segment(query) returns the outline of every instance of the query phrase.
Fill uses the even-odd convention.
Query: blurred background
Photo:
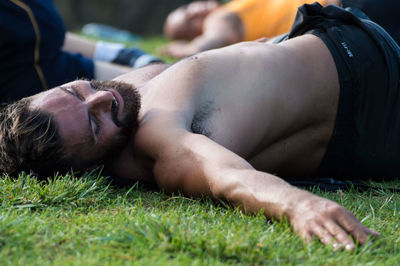
[[[169,12],[182,5],[191,2],[190,0],[83,0],[56,0],[54,1],[60,12],[66,26],[69,31],[79,31],[84,24],[91,23],[100,23],[110,25],[121,29],[128,30],[134,33],[142,35],[157,35],[162,34],[162,29],[164,21]]]

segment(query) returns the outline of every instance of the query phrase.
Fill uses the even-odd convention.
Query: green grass
[[[57,176],[44,182],[22,173],[19,177],[13,180],[6,176],[0,179],[0,265],[167,265],[212,265],[232,264],[255,265],[263,264],[316,265],[395,265],[400,263],[400,232],[399,228],[400,208],[399,194],[391,193],[383,188],[379,190],[360,193],[354,190],[329,193],[313,190],[317,194],[335,200],[350,210],[369,227],[380,232],[382,236],[353,251],[336,252],[316,241],[307,245],[293,232],[287,222],[268,221],[262,215],[247,216],[237,210],[215,203],[208,199],[202,200],[194,200],[177,195],[167,196],[161,192],[147,191],[135,186],[128,188],[119,188],[111,186],[106,178],[86,174],[82,177],[78,176]],[[151,38],[138,45],[147,51],[154,53],[157,46],[166,42],[161,38]],[[400,181],[389,185],[400,187]]]
[[[400,263],[399,196],[384,189],[360,193],[355,190],[326,193],[314,189],[315,193],[337,201],[353,212],[368,226],[380,232],[382,236],[353,251],[336,252],[330,247],[325,247],[317,241],[306,245],[291,229],[287,222],[268,221],[262,215],[247,216],[237,210],[206,200],[196,200],[177,195],[168,196],[160,192],[147,191],[135,186],[128,188],[119,188],[110,186],[108,180],[100,176],[85,175],[81,178],[69,175],[56,177],[45,182],[39,181],[34,177],[22,173],[16,181],[5,176],[0,181],[0,265],[115,265],[138,264],[146,265],[185,264],[201,265],[206,264],[248,264],[365,265],[394,265]],[[399,181],[391,185],[400,186]]]

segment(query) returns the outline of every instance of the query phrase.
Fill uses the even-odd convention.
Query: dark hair
[[[59,172],[67,172],[72,166],[72,161],[63,155],[63,143],[53,116],[49,113],[39,110],[33,110],[29,108],[31,100],[30,98],[25,98],[3,108],[0,114],[0,172],[15,176],[22,171],[35,173],[44,176],[52,175],[56,169]]]

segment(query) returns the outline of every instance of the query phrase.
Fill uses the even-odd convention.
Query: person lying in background
[[[198,52],[221,47],[243,41],[251,41],[265,37],[274,37],[288,32],[292,24],[296,14],[297,8],[303,4],[316,2],[316,0],[234,0],[226,4],[222,5],[215,1],[196,1],[178,8],[169,14],[164,25],[164,35],[174,41],[159,50],[160,52],[167,55],[180,58],[192,55]],[[340,4],[340,0],[319,0],[318,2],[323,5],[334,4]]]
[[[260,38],[276,36],[288,32],[295,15],[298,6],[316,1],[294,0],[234,0],[222,6],[214,1],[197,1],[181,7],[169,14],[164,25],[164,33],[172,42],[160,50],[163,54],[179,58],[191,55],[201,51],[221,47],[238,42],[255,40]],[[371,20],[379,24],[394,38],[396,42],[400,44],[400,21],[398,17],[400,10],[400,1],[392,0],[319,0],[319,4],[326,5],[331,4],[357,8],[364,12]]]
[[[66,33],[63,22],[52,0],[12,0],[8,1],[0,1],[0,104],[6,103],[32,95],[77,78],[82,78],[106,80],[131,71],[133,67],[138,67],[160,60],[134,48],[126,48],[121,44],[109,44],[102,42],[93,42],[72,34]]]

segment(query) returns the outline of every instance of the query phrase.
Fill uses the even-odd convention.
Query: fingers
[[[324,223],[324,227],[330,234],[335,241],[334,246],[333,244],[334,249],[341,249],[354,250],[355,246],[355,243],[362,245],[367,241],[369,235],[375,236],[379,236],[379,233],[373,231],[363,225],[353,216],[351,217],[344,217],[338,218],[334,221],[331,220]],[[321,240],[324,244],[325,242]]]
[[[335,223],[331,221],[328,222],[324,221],[314,222],[308,225],[308,230],[303,230],[300,235],[308,242],[312,241],[314,236],[318,238],[324,245],[332,245],[335,250],[341,250],[345,248],[348,250],[354,250],[355,246],[351,238],[345,230]]]
[[[190,56],[198,52],[196,46],[192,45],[190,42],[184,41],[174,41],[163,47],[158,49],[157,52],[163,55],[166,55],[171,57],[180,58]]]
[[[333,244],[334,240],[335,240],[331,233],[326,229],[323,227],[319,225],[315,225],[314,227],[313,225],[313,234],[319,238],[322,243],[326,245],[330,245]]]
[[[158,53],[162,55],[173,57],[179,58],[180,56],[180,54],[179,50],[172,46],[165,46],[163,47],[158,49],[157,52]]]
[[[300,233],[302,238],[308,242],[308,243],[312,242],[313,238],[313,235],[311,231],[307,232],[302,232]]]
[[[332,245],[335,250],[355,250],[355,243],[362,245],[367,241],[369,235],[375,236],[379,236],[379,233],[373,231],[363,225],[349,212],[343,208],[342,208],[341,212],[336,214],[334,217],[330,216],[320,217],[306,226],[309,230],[304,230],[302,236],[309,242],[311,241],[313,236],[317,236],[324,245]]]
[[[358,244],[362,245],[366,242],[369,235],[376,236],[380,235],[379,234],[379,233],[373,231],[361,224],[354,215],[346,210],[341,215],[337,216],[336,220],[339,225],[350,235],[351,235]]]
[[[341,249],[354,250],[357,243],[361,245],[365,243],[369,236],[378,236],[379,234],[362,225],[353,214],[338,204],[331,201],[318,198],[318,200],[306,201],[307,205],[299,205],[301,206],[306,206],[304,209],[298,208],[299,212],[295,213],[296,215],[292,216],[291,222],[295,230],[300,233],[301,236],[308,241],[311,241],[314,236],[318,237],[323,244],[328,245],[333,245],[333,249]]]
[[[356,247],[355,246],[353,241],[347,232],[340,226],[336,223],[332,221],[328,221],[323,225],[335,240],[334,246],[333,244],[334,249],[341,249],[345,248],[348,250],[352,250]]]
[[[374,237],[379,237],[380,235],[380,233],[372,230],[370,228],[366,227],[365,228],[366,230],[368,235],[370,235]]]
[[[179,40],[175,40],[157,49],[157,51],[163,54],[168,55],[179,52],[182,48],[186,47],[189,43],[190,42]]]

